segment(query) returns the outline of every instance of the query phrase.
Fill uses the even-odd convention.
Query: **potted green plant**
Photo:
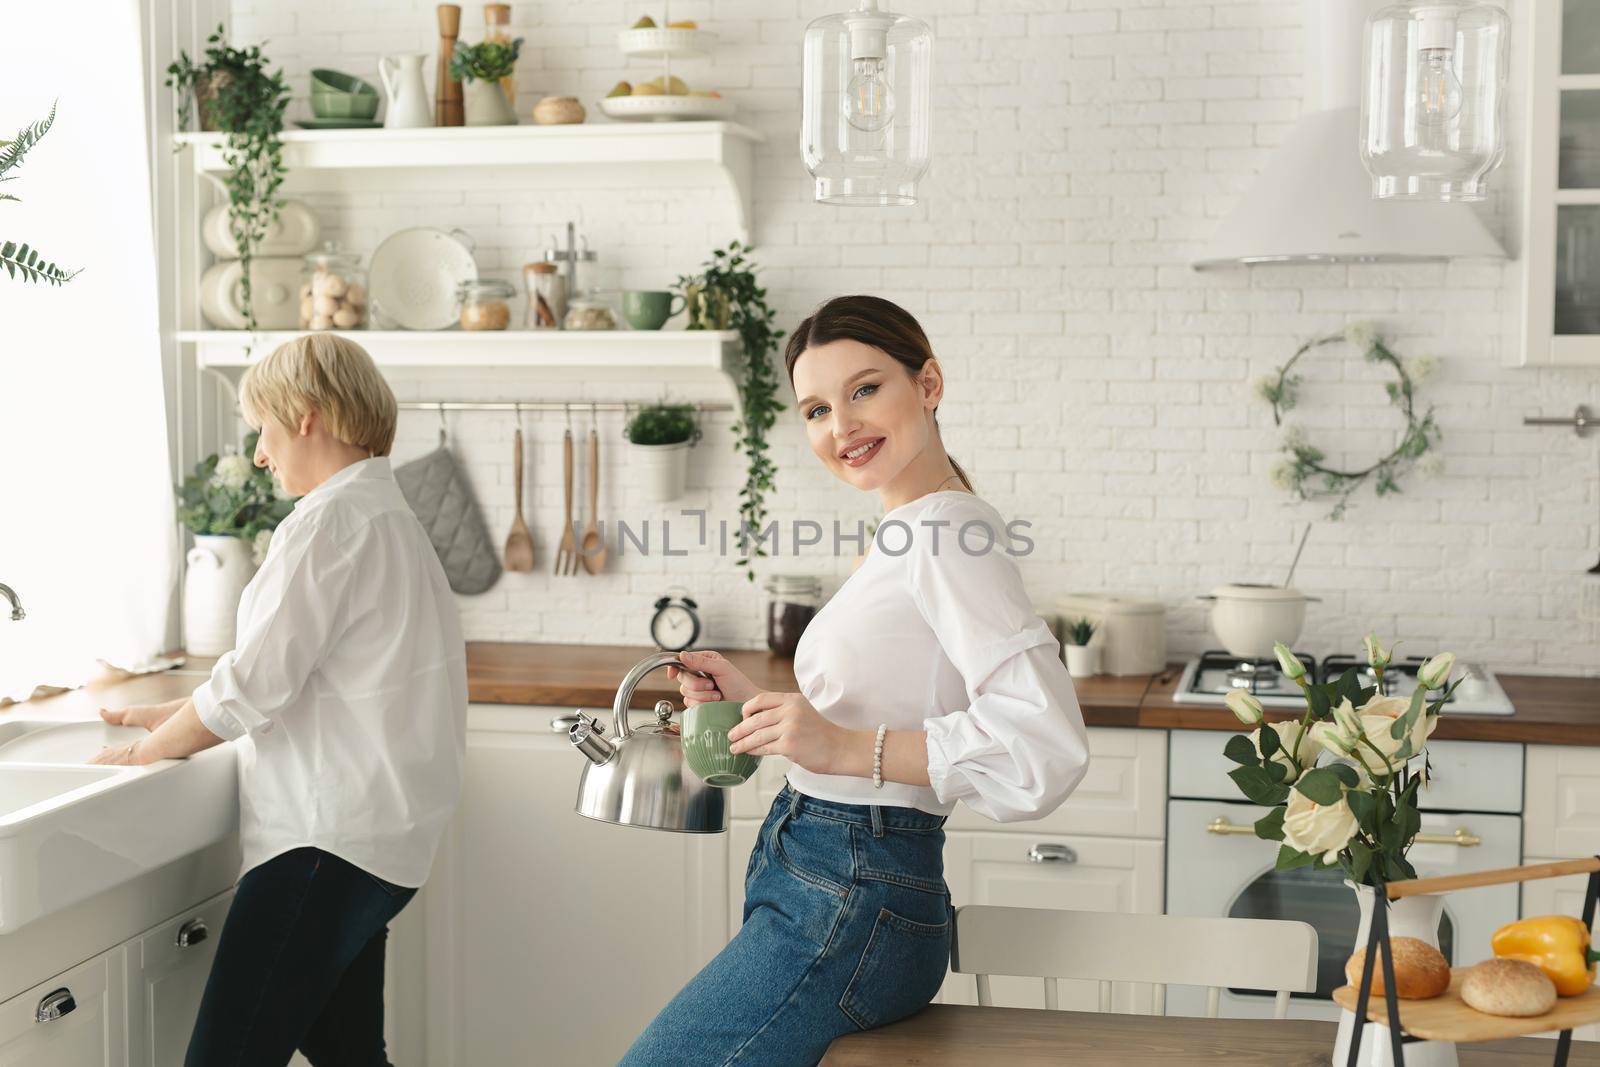
[[[1097,628],[1087,617],[1064,620],[1063,629],[1065,660],[1070,674],[1074,677],[1087,677],[1100,673],[1100,646],[1091,646],[1090,642]]]
[[[689,317],[686,330],[733,329],[739,335],[743,357],[739,420],[734,424],[735,448],[746,457],[746,481],[741,491],[740,517],[742,530],[749,530],[751,550],[738,560],[749,580],[754,581],[753,559],[768,555],[758,538],[766,523],[766,494],[774,488],[775,465],[769,457],[768,436],[783,405],[777,398],[778,380],[772,358],[783,332],[774,327],[776,312],[766,301],[766,289],[759,284],[756,265],[745,257],[746,248],[734,240],[726,250],[716,250],[698,274],[678,277],[676,285],[685,296]]]
[[[3,239],[0,243],[0,262],[13,280],[20,274],[25,282],[44,282],[51,285],[60,285],[72,279],[79,271],[64,271],[55,264],[44,259],[37,250],[26,244]],[[14,139],[0,140],[0,184],[14,179],[16,175],[6,176],[5,172],[18,166],[29,149],[41,140],[53,123],[56,110],[54,103],[48,117],[23,128]],[[19,200],[15,195],[0,193],[0,200]]]
[[[252,461],[258,434],[252,433],[243,442],[241,454],[209,455],[177,489],[177,517],[194,535],[195,546],[188,552],[184,596],[186,649],[195,655],[220,655],[234,648],[236,615],[241,594],[267,553],[273,530],[292,511],[295,501],[279,492],[269,472],[256,467]]]
[[[257,329],[251,290],[251,260],[282,205],[276,194],[284,178],[280,136],[290,92],[281,70],[269,72],[268,61],[259,46],[239,50],[227,44],[221,24],[208,39],[204,62],[197,64],[184,52],[167,69],[166,85],[178,92],[178,126],[185,129],[197,103],[201,129],[222,131],[226,136],[222,152],[230,174],[223,180],[227,191],[230,233],[240,253],[240,302],[249,331]]]
[[[499,80],[512,74],[524,39],[519,37],[508,43],[488,39],[477,44],[458,44],[452,54],[449,69],[450,79],[463,83],[464,116],[466,126],[513,125],[518,122],[514,109],[501,88]]]
[[[643,407],[628,421],[625,432],[636,461],[643,467],[646,490],[651,500],[663,502],[682,496],[686,486],[688,450],[699,440],[700,431],[692,404],[657,404]]]

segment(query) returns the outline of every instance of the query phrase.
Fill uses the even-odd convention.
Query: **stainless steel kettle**
[[[659,652],[639,662],[627,674],[617,692],[613,707],[614,738],[604,738],[604,725],[580,710],[569,730],[569,740],[590,762],[582,769],[575,811],[582,816],[614,824],[685,833],[711,833],[727,831],[729,814],[726,790],[705,783],[684,762],[679,724],[672,721],[673,705],[664,699],[655,705],[656,722],[631,728],[627,716],[634,691],[645,675],[659,667],[675,665],[688,671],[673,652]]]

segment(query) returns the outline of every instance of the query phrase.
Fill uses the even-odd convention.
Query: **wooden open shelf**
[[[1572,997],[1559,997],[1555,1006],[1542,1016],[1512,1017],[1485,1014],[1470,1007],[1461,1000],[1459,988],[1468,968],[1453,968],[1450,988],[1438,997],[1427,999],[1399,999],[1399,1015],[1403,1032],[1425,1040],[1464,1043],[1498,1040],[1575,1028],[1600,1021],[1600,986],[1592,986],[1583,993]],[[1382,997],[1374,993],[1368,998],[1368,1022],[1386,1026],[1388,1021],[1386,1004]],[[1358,989],[1346,984],[1334,990],[1333,998],[1340,1006],[1352,1011],[1356,1009]]]

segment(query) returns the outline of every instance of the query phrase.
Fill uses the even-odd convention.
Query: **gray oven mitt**
[[[501,564],[466,476],[446,446],[441,433],[440,447],[430,453],[393,470],[396,482],[427,533],[442,564],[452,590],[462,594],[479,594],[490,588],[501,575]]]

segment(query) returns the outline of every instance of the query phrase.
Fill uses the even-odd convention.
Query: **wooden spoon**
[[[505,569],[516,572],[531,572],[534,567],[534,548],[532,536],[523,516],[523,441],[522,432],[520,428],[515,431],[514,444],[514,469],[516,514],[504,549]]]
[[[607,550],[598,532],[597,523],[598,473],[599,468],[597,431],[591,426],[589,441],[588,463],[590,471],[589,518],[581,543],[583,567],[592,575],[603,571],[607,558]]]

